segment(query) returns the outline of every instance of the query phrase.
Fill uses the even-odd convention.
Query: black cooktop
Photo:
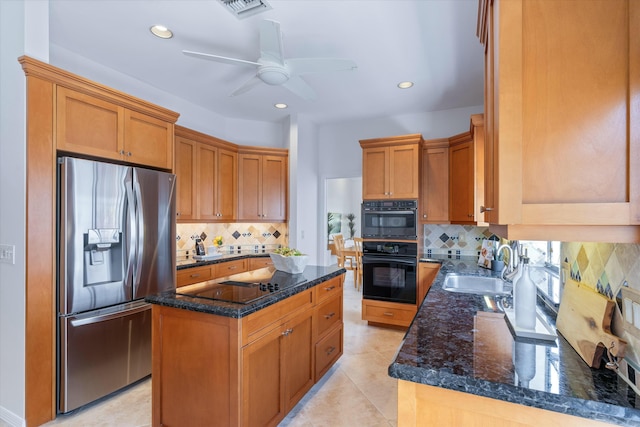
[[[303,274],[291,274],[275,270],[272,268],[267,268],[245,273],[243,273],[230,277],[230,280],[214,283],[207,282],[201,285],[188,287],[184,290],[178,289],[175,294],[192,297],[243,304],[248,304],[279,291],[298,285],[307,281]]]

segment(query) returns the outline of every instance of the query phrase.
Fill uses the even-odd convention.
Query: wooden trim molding
[[[179,117],[179,113],[174,112],[117,90],[37,60],[27,56],[21,56],[18,60],[21,64],[26,76],[36,76],[59,85],[73,89],[90,95],[125,107],[171,123],[175,123]]]
[[[359,141],[361,147],[366,148],[385,147],[398,145],[419,144],[423,143],[423,139],[421,134],[408,134],[406,135],[394,136],[381,138],[367,139]]]

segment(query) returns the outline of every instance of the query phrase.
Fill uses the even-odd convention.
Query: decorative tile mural
[[[489,231],[488,227],[481,227],[466,225],[455,225],[425,224],[423,231],[423,249],[426,257],[433,255],[472,256],[478,256],[481,250],[482,240],[491,238],[498,240],[500,239]]]
[[[286,245],[288,241],[288,225],[284,223],[179,223],[176,228],[177,234],[176,238],[177,260],[183,260],[194,251],[196,238],[202,238],[205,247],[213,246],[213,240],[217,235],[222,237],[223,243],[220,250],[225,253],[260,252]]]

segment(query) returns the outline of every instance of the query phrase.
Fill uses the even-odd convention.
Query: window
[[[544,267],[549,269],[557,274],[559,272],[560,264],[560,241],[519,241],[530,260],[530,265],[538,267]]]

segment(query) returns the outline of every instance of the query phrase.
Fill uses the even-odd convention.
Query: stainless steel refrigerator
[[[151,374],[151,306],[144,302],[144,296],[175,288],[175,217],[175,175],[146,169],[66,157],[60,157],[59,162],[58,196],[59,210],[58,233],[59,250],[58,255],[58,412],[66,413],[120,389]]]

